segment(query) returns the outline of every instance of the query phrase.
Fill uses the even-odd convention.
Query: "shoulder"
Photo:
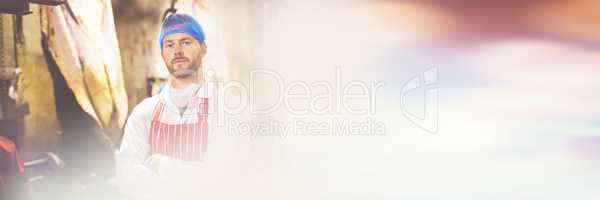
[[[199,98],[205,98],[209,100],[209,101],[213,99],[217,98],[218,94],[218,86],[215,84],[219,84],[217,83],[212,81],[208,81],[201,85],[201,86],[198,91],[194,96],[194,97]]]
[[[154,110],[154,109],[160,100],[161,99],[160,95],[155,95],[155,96],[147,98],[143,100],[134,107],[131,113],[131,116],[151,116]]]

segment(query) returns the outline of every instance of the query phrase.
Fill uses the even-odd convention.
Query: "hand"
[[[171,162],[168,160],[172,160],[172,158],[162,154],[154,154],[150,156],[149,156],[143,164],[156,173],[158,173],[161,167],[161,163],[166,162]]]

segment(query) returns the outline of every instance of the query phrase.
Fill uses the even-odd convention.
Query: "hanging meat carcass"
[[[110,0],[93,1],[75,0],[69,0],[67,5],[48,7],[50,6],[41,6],[42,30],[43,36],[48,46],[51,56],[56,62],[69,87],[73,92],[77,102],[86,113],[96,120],[101,127],[106,127],[115,119],[119,126],[123,125],[127,115],[127,98],[125,90],[118,45]]]

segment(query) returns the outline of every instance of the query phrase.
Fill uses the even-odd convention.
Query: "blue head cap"
[[[196,39],[199,43],[204,43],[205,39],[204,31],[198,22],[191,16],[186,14],[181,14],[178,13],[167,16],[166,19],[162,22],[159,37],[159,46],[162,52],[164,37],[170,34],[177,33],[186,33],[190,35]]]

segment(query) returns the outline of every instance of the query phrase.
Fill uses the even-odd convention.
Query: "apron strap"
[[[208,98],[200,98],[199,103],[199,109],[198,116],[204,115],[208,115],[208,100],[209,102]]]
[[[165,103],[162,101],[160,101],[155,108],[153,112],[152,122],[153,121],[159,121],[160,117],[161,116],[164,109]]]

